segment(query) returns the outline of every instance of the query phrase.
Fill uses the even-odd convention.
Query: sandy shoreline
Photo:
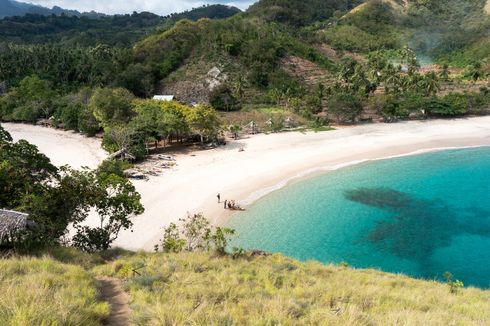
[[[78,169],[84,166],[91,168],[97,167],[99,163],[107,157],[107,153],[101,148],[99,139],[95,138],[89,138],[71,131],[65,131],[47,128],[28,124],[2,123],[1,125],[11,134],[14,140],[24,139],[37,146],[39,150],[49,157],[55,166],[68,165]]]
[[[293,181],[327,171],[362,162],[446,148],[457,148],[490,145],[490,116],[453,120],[412,121],[393,124],[371,124],[338,129],[333,131],[316,133],[303,133],[295,132],[256,136],[231,142],[223,148],[176,155],[178,165],[175,169],[167,171],[158,177],[151,177],[149,181],[134,181],[146,210],[144,214],[135,218],[133,232],[123,232],[115,244],[130,249],[151,250],[161,237],[163,227],[190,213],[202,212],[215,223],[223,223],[230,212],[217,203],[216,194],[221,193],[222,199],[234,199],[243,205],[247,205],[266,194]],[[37,145],[35,139],[44,139],[46,143],[57,142],[56,146],[38,146],[47,156],[56,158],[55,165],[64,159],[74,161],[60,148],[76,146],[81,143],[92,142],[88,148],[79,145],[77,152],[83,160],[93,162],[104,157],[92,147],[95,139],[63,138],[60,146],[59,131],[29,125],[28,129],[21,128],[23,137]],[[12,125],[4,124],[7,130],[12,132]],[[237,150],[241,147],[245,148],[244,153]],[[17,132],[12,135],[17,139]]]

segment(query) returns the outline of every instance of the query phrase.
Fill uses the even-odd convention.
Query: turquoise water
[[[466,284],[486,288],[490,286],[490,147],[442,151],[412,156],[370,162],[330,172],[292,184],[259,200],[245,211],[234,215],[228,224],[238,231],[239,237],[232,245],[247,248],[278,252],[302,260],[312,259],[327,263],[347,262],[351,266],[358,268],[378,268],[385,271],[404,273],[412,276],[433,279],[442,279],[442,274],[448,271]]]

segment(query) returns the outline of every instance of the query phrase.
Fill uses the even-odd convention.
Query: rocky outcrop
[[[228,80],[228,75],[224,73],[222,68],[214,66],[204,75],[185,76],[179,80],[173,81],[163,82],[158,92],[162,94],[174,95],[178,101],[191,105],[206,103],[209,101],[209,94],[211,90]]]

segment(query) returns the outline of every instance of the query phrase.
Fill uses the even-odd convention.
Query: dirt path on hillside
[[[129,298],[122,288],[121,281],[115,278],[105,277],[100,277],[96,279],[101,283],[101,291],[102,299],[110,304],[110,314],[108,320],[103,324],[111,326],[125,326],[129,325],[130,310],[129,305]]]

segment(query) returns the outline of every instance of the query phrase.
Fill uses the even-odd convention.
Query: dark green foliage
[[[121,176],[109,172],[108,168],[98,172],[86,170],[77,171],[64,167],[59,169],[52,165],[49,159],[38,151],[37,147],[23,140],[14,143],[6,132],[0,127],[0,197],[0,207],[18,210],[28,213],[30,220],[37,223],[37,227],[28,234],[28,241],[44,245],[52,243],[58,243],[66,233],[68,225],[73,224],[77,230],[77,234],[74,240],[74,244],[87,251],[107,249],[121,229],[128,229],[133,225],[128,216],[141,214],[144,210],[140,203],[140,196],[130,182]],[[95,210],[101,218],[100,226],[92,229],[82,225],[91,209]]]
[[[169,18],[175,21],[186,19],[196,21],[202,18],[217,19],[222,19],[230,17],[235,15],[241,12],[241,10],[235,7],[219,4],[214,5],[206,5],[179,13],[175,13],[168,16],[165,18]]]
[[[395,95],[387,95],[377,96],[370,98],[368,106],[379,114],[383,118],[385,122],[393,122],[402,119],[406,119],[410,117],[416,118],[431,117],[442,117],[461,116],[467,114],[481,114],[487,112],[490,107],[490,97],[483,92],[478,93],[474,92],[460,93],[452,93],[442,97],[426,96],[422,94],[412,93],[407,93]]]
[[[93,113],[97,120],[104,126],[128,123],[134,114],[132,107],[132,102],[134,97],[128,90],[121,88],[112,89],[108,88],[97,88],[90,99],[89,108]]]
[[[44,183],[57,176],[57,169],[53,166],[45,155],[39,152],[36,146],[30,144],[24,140],[19,141],[14,143],[8,133],[0,126],[0,158],[0,207],[9,208],[13,208],[23,205],[25,197],[43,192],[46,186]]]
[[[101,163],[97,169],[97,175],[100,177],[106,177],[112,174],[116,175],[120,177],[124,177],[124,170],[129,169],[132,165],[124,160],[106,159]]]
[[[145,12],[141,13],[134,13],[130,15],[121,15],[101,17],[96,19],[87,17],[80,17],[63,15],[59,16],[49,15],[51,16],[35,15],[31,14],[20,17],[10,17],[0,20],[0,41],[9,42],[25,42],[32,43],[63,42],[68,46],[94,46],[100,43],[104,43],[116,46],[128,46],[143,37],[164,21],[163,18],[154,14]]]
[[[84,205],[95,209],[100,219],[100,226],[92,228],[82,225],[79,220],[75,222],[76,235],[72,239],[74,246],[88,252],[100,251],[109,249],[111,244],[117,237],[120,230],[131,228],[133,224],[129,217],[133,215],[138,215],[144,212],[144,209],[140,202],[141,197],[136,191],[134,186],[131,182],[124,178],[113,174],[98,174],[92,171],[90,172],[82,172],[79,176],[82,183],[87,183],[89,187],[84,190]],[[72,174],[77,175],[73,171]]]
[[[240,109],[240,106],[238,101],[230,88],[227,84],[221,84],[213,89],[210,93],[209,98],[209,102],[214,109],[221,111],[234,111]]]
[[[185,19],[196,21],[202,18],[218,19],[233,16],[241,11],[237,8],[220,5],[211,5],[197,8],[184,12],[163,17],[147,12],[136,13],[121,15],[90,17],[86,15],[81,17],[74,15],[44,15],[30,14],[20,17],[10,17],[0,20],[0,42],[20,42],[33,43],[62,42],[70,46],[95,46],[100,43],[108,44],[112,46],[123,47],[131,46],[135,42],[160,29],[168,29],[180,20]]]
[[[194,23],[189,21],[184,20],[177,23],[175,27],[161,34],[151,36],[139,43],[135,47],[135,55],[137,60],[151,65],[158,78],[166,77],[169,73],[176,69],[190,54],[192,49],[196,45],[200,33],[207,22]]]
[[[93,136],[98,133],[101,129],[100,125],[96,118],[94,116],[91,110],[87,107],[81,107],[81,111],[79,116],[78,129],[81,132],[87,135],[88,136]]]
[[[332,113],[336,118],[337,122],[344,123],[351,123],[355,122],[360,115],[362,111],[362,103],[359,97],[354,94],[341,92],[334,94],[329,98],[328,103],[328,112]]]
[[[148,97],[153,93],[155,81],[155,77],[151,68],[147,66],[138,63],[136,64],[132,64],[119,74],[117,78],[116,85],[119,87],[125,88],[129,90],[137,96],[142,97]]]
[[[85,48],[68,46],[61,44],[23,45],[0,45],[0,80],[6,80],[10,86],[15,86],[24,78],[34,74],[51,83],[53,87],[63,92],[75,90],[83,86],[95,86],[111,84],[117,74],[121,73],[128,65],[131,59],[129,50],[109,47],[105,45]]]
[[[39,117],[49,118],[53,112],[52,101],[56,93],[52,90],[47,82],[34,75],[26,77],[22,80],[17,88],[13,88],[8,94],[0,99],[0,119],[8,121],[18,121],[35,122]]]

